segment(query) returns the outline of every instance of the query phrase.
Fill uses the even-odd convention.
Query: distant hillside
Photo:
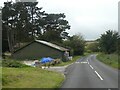
[[[97,42],[96,40],[87,40],[85,41],[87,45],[88,44],[89,44]]]

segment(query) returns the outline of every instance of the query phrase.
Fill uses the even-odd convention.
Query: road
[[[66,78],[61,87],[62,88],[118,88],[118,70],[116,69],[114,69],[104,64],[96,59],[96,55],[90,55],[86,57],[84,57],[82,58],[66,68],[65,74]],[[106,90],[110,90],[112,89],[108,89]]]

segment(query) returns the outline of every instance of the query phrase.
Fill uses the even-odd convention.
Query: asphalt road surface
[[[66,78],[61,87],[62,88],[118,88],[118,70],[116,69],[114,69],[104,64],[96,59],[96,55],[89,55],[88,57],[84,57],[74,63],[66,68],[65,73]],[[106,90],[110,90],[112,89],[108,89]]]

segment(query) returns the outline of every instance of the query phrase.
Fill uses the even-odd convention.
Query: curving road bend
[[[104,64],[96,59],[96,55],[92,54],[94,55],[90,55],[86,57],[84,57],[74,63],[66,68],[65,74],[66,78],[61,87],[62,88],[118,88],[118,70],[116,69],[114,69]]]

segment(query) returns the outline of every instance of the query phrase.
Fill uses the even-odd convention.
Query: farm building
[[[43,57],[46,57],[59,58],[63,60],[65,52],[68,51],[69,53],[69,50],[60,46],[53,44],[52,43],[40,40],[36,40],[30,43],[15,51],[12,55],[13,58],[16,59],[39,59]]]

